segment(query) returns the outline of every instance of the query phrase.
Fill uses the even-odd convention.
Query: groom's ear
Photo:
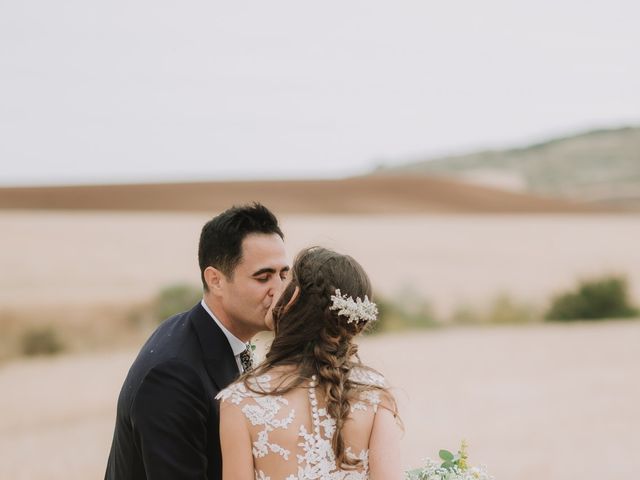
[[[204,271],[204,278],[210,292],[214,294],[220,294],[224,277],[221,271],[209,265]]]

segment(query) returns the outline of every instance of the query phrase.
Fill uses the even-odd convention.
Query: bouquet
[[[463,440],[457,456],[447,450],[440,450],[439,455],[442,462],[437,462],[429,458],[426,459],[426,464],[422,467],[405,472],[405,480],[493,480],[493,477],[488,474],[484,466],[478,467],[470,467],[467,462],[467,443]]]

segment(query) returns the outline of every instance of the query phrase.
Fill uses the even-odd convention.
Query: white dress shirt
[[[203,298],[200,303],[205,310],[212,318],[220,328],[226,337],[233,352],[240,373],[244,372],[242,366],[240,359],[240,354],[247,348],[247,344],[232,334],[216,317],[209,308]]]

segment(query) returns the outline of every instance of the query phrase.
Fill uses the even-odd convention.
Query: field
[[[452,328],[414,333],[401,333],[362,339],[363,359],[372,359],[396,387],[406,425],[404,465],[413,467],[426,455],[436,456],[438,448],[454,449],[463,437],[470,443],[471,461],[486,463],[498,479],[632,479],[638,470],[640,410],[640,321],[612,321],[592,324]],[[409,294],[426,298],[438,312],[450,311],[460,304],[480,304],[503,292],[532,303],[544,304],[556,290],[572,286],[577,278],[611,272],[627,274],[636,304],[640,298],[640,250],[636,247],[640,229],[637,215],[592,214],[352,215],[282,215],[290,253],[313,243],[328,246],[353,255],[366,267],[379,294],[400,299]],[[0,322],[4,332],[9,323],[53,323],[62,329],[69,324],[90,324],[109,330],[111,311],[147,299],[164,286],[177,282],[198,283],[196,245],[200,227],[210,217],[209,213],[14,211],[0,211],[3,236],[0,252]],[[0,478],[66,480],[101,478],[112,433],[116,395],[141,338],[131,338],[131,346],[112,352],[96,343],[55,358],[13,359],[0,365]]]
[[[470,443],[470,461],[487,464],[498,480],[564,480],[572,478],[587,480],[635,478],[640,465],[640,440],[637,431],[640,420],[640,349],[640,321],[588,324],[452,329],[362,339],[361,354],[379,368],[395,386],[405,427],[403,464],[416,467],[424,456],[436,456],[439,448],[455,449],[463,437]],[[115,399],[135,351],[119,352],[75,355],[10,363],[0,369],[0,478],[18,480],[64,480],[97,479],[103,475],[114,423]]]
[[[302,247],[319,244],[353,255],[368,271],[378,292],[391,296],[412,292],[425,297],[437,309],[449,309],[461,303],[482,302],[502,291],[529,301],[544,302],[555,290],[572,286],[578,277],[618,272],[628,275],[635,297],[640,300],[640,250],[636,247],[640,234],[640,223],[638,215],[575,215],[565,214],[505,215],[461,215],[283,215],[282,220],[288,250],[292,256]],[[19,311],[45,309],[48,315],[55,315],[55,309],[71,306],[119,305],[147,298],[164,286],[177,282],[199,283],[197,260],[197,241],[201,227],[211,216],[201,213],[172,213],[0,211],[0,221],[3,233],[0,254],[0,306]]]
[[[498,213],[588,213],[621,211],[610,207],[597,207],[561,199],[512,192],[425,175],[393,175],[389,176],[368,176],[323,180],[253,181],[71,186],[45,187],[0,187],[0,209],[91,210],[176,212],[208,212],[227,209],[230,205],[246,203],[258,199],[278,214],[351,214]]]

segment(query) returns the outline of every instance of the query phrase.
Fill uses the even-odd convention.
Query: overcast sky
[[[0,6],[0,185],[60,183],[327,177],[361,173],[382,162],[390,163],[488,147],[511,146],[596,127],[640,124],[640,3],[635,0],[554,0],[346,1],[175,1],[3,0]]]

